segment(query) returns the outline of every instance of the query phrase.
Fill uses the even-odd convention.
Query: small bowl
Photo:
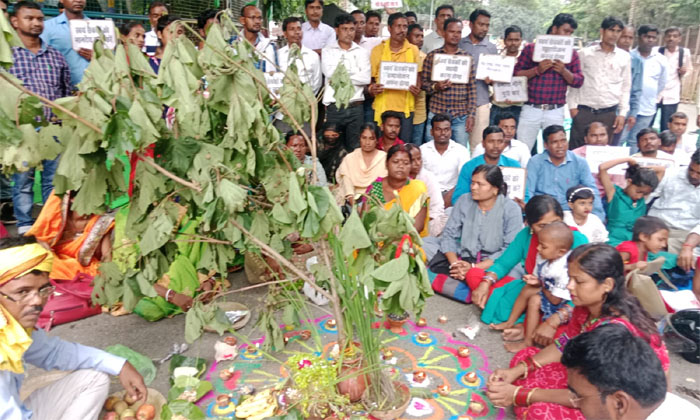
[[[475,371],[474,373],[474,371],[467,373],[465,376],[466,381],[469,383],[477,383],[479,380],[479,378]]]
[[[419,327],[426,327],[427,325],[427,321],[425,318],[421,317],[421,319],[420,317],[416,323],[416,325]]]
[[[450,389],[449,385],[445,384],[437,386],[437,391],[439,395],[445,396],[449,395],[450,391]]]
[[[447,316],[443,315],[441,315],[440,317],[439,315],[438,322],[442,324],[443,324],[447,323],[448,319]]]
[[[470,350],[466,347],[462,346],[460,347],[459,347],[457,352],[459,357],[462,358],[466,358],[470,356]]]
[[[423,371],[414,371],[413,376],[413,381],[418,383],[422,383],[425,380],[427,376],[425,372]]]
[[[335,328],[337,325],[337,323],[335,319],[331,319],[326,322],[326,326],[330,328]]]
[[[418,332],[416,335],[417,338],[419,342],[428,342],[430,339],[430,334],[426,332]]]

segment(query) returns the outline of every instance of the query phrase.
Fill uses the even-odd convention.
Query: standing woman
[[[180,23],[181,18],[171,15],[164,15],[157,20],[156,33],[160,41],[160,46],[154,55],[149,57],[149,63],[156,74],[157,74],[167,45],[170,41],[184,34],[185,30]],[[175,23],[176,26],[170,26]]]
[[[489,377],[487,394],[494,405],[505,407],[513,405],[518,419],[585,420],[578,408],[582,401],[567,388],[567,370],[560,362],[562,351],[569,340],[581,333],[593,330],[599,326],[611,323],[622,324],[634,334],[648,342],[658,357],[668,377],[670,361],[664,344],[657,332],[654,321],[642,307],[637,299],[629,294],[625,286],[624,268],[621,256],[615,249],[605,244],[595,243],[585,245],[575,249],[568,258],[569,283],[567,287],[571,295],[574,309],[567,305],[558,312],[559,316],[566,324],[561,335],[551,344],[543,349],[528,346],[513,357],[509,369],[498,369]]]
[[[414,218],[414,226],[417,232],[423,237],[428,235],[428,205],[429,201],[427,188],[423,182],[418,180],[412,180],[409,176],[412,166],[410,149],[405,144],[392,146],[386,154],[386,161],[387,177],[377,178],[366,190],[367,199],[363,205],[364,210],[373,205],[381,205],[388,211],[397,201],[397,196],[404,211]]]
[[[145,44],[145,29],[143,25],[139,22],[131,21],[126,23],[119,27],[121,41],[125,44],[129,43],[134,45],[140,50],[142,50]]]
[[[386,153],[377,149],[376,147],[379,136],[379,131],[377,127],[374,123],[365,123],[360,128],[360,147],[354,150],[345,157],[339,167],[336,173],[336,180],[340,187],[345,200],[354,205],[359,196],[364,193],[369,185],[379,177],[385,177],[387,174],[386,161]]]

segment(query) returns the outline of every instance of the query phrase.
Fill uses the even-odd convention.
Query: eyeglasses
[[[600,391],[591,395],[581,396],[578,395],[572,392],[571,391],[571,395],[569,399],[574,408],[575,408],[579,409],[583,400],[590,397],[597,396],[599,397],[603,395]]]
[[[0,296],[12,302],[21,304],[26,303],[30,301],[37,295],[43,300],[48,298],[50,296],[55,292],[56,288],[55,286],[45,286],[40,289],[28,291],[24,290],[16,293],[14,297],[8,295],[0,292]]]

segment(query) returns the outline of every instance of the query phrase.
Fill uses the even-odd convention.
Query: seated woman
[[[406,145],[396,145],[391,147],[386,155],[386,163],[387,177],[377,178],[366,190],[367,197],[363,204],[363,211],[373,205],[380,205],[389,210],[397,201],[397,195],[401,206],[414,220],[414,227],[421,236],[427,236],[428,230],[427,220],[429,199],[426,186],[423,182],[410,179],[409,175],[411,168],[411,156]]]
[[[523,224],[520,206],[505,196],[507,187],[499,167],[495,165],[484,164],[477,167],[472,174],[471,193],[464,194],[457,200],[442,234],[440,238],[427,238],[424,242],[426,249],[432,243],[438,243],[439,251],[431,257],[428,273],[434,290],[441,294],[462,302],[468,303],[472,301],[470,288],[465,284],[465,278],[469,270],[474,267],[484,270],[489,269],[494,262],[506,249],[522,228]]]
[[[563,221],[563,211],[559,203],[554,197],[546,195],[539,195],[530,199],[525,208],[525,216],[528,226],[521,230],[503,253],[486,272],[478,267],[472,268],[467,275],[467,284],[472,291],[472,301],[483,309],[481,320],[488,324],[495,324],[507,321],[515,301],[525,283],[520,279],[523,274],[534,274],[536,264],[537,250],[539,243],[538,234],[542,227],[555,221]],[[545,345],[550,343],[555,331],[549,330],[545,324],[540,324],[535,331],[533,338],[535,343]],[[503,334],[504,340],[522,340],[524,335],[521,323],[514,328],[505,330]],[[572,228],[574,237],[572,249],[588,242],[586,236]],[[519,270],[522,265],[526,273],[517,272],[517,280],[507,275],[517,266]]]
[[[624,267],[620,254],[609,245],[596,243],[585,245],[575,249],[568,258],[568,268],[570,280],[568,287],[575,307],[571,310],[569,304],[558,311],[559,316],[551,318],[558,328],[560,320],[564,322],[563,332],[554,342],[543,349],[528,347],[514,356],[508,369],[498,369],[489,377],[487,395],[494,405],[504,407],[513,406],[518,419],[585,419],[578,407],[582,401],[567,388],[567,370],[560,362],[564,346],[573,337],[606,324],[613,323],[622,325],[635,335],[648,342],[658,357],[664,370],[668,376],[670,360],[666,348],[657,331],[654,321],[640,305],[638,300],[629,294],[625,286]]]
[[[336,123],[332,122],[325,122],[321,130],[318,143],[318,159],[323,167],[329,181],[332,185],[336,183],[335,177],[337,170],[347,153],[345,148],[340,139],[342,132]]]
[[[410,152],[412,164],[410,175],[411,178],[421,181],[426,185],[429,199],[429,218],[428,227],[429,235],[435,237],[439,236],[442,232],[447,221],[448,216],[445,212],[444,202],[443,197],[438,184],[433,174],[428,170],[423,168],[422,161],[422,154],[419,147],[411,143],[405,145]]]
[[[323,166],[319,163],[318,159],[314,160],[311,156],[308,155],[308,147],[305,139],[302,134],[297,131],[290,131],[285,135],[286,147],[291,150],[300,163],[311,170],[315,167],[317,179],[315,185],[323,187],[328,184],[325,172]],[[308,171],[309,181],[313,178],[313,171]]]
[[[97,273],[101,261],[111,261],[112,244],[110,234],[114,226],[115,213],[107,213],[103,215],[81,215],[71,209],[72,204],[76,193],[72,191],[66,193],[63,197],[59,197],[52,192],[42,209],[37,220],[25,236],[33,236],[40,242],[51,248],[55,255],[54,263],[49,277],[54,280],[69,281],[74,280],[78,274],[85,274],[94,277]]]
[[[360,135],[360,147],[348,154],[343,160],[336,173],[336,180],[342,191],[343,197],[353,205],[361,194],[363,194],[369,185],[379,177],[385,177],[387,174],[386,161],[386,153],[377,149],[376,146],[379,135],[379,131],[377,127],[374,123],[366,123],[361,126]]]

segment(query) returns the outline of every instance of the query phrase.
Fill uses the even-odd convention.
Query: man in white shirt
[[[304,33],[303,40],[303,45],[308,48],[320,54],[322,49],[335,39],[335,32],[330,26],[320,21],[323,14],[323,0],[305,0],[305,13],[308,21],[303,23],[302,28]]]
[[[157,49],[160,45],[158,37],[156,33],[157,22],[160,17],[169,13],[166,4],[160,1],[156,1],[150,4],[148,12],[148,17],[150,24],[151,30],[145,34],[145,43],[142,51],[149,56],[155,55]]]
[[[272,40],[263,36],[261,32],[263,19],[261,10],[253,5],[245,5],[241,10],[239,21],[243,27],[242,34],[245,39],[255,46],[259,60],[255,64],[256,68],[260,69],[264,73],[269,73],[276,72],[279,64],[278,52],[276,46]],[[234,37],[231,42],[243,41],[241,39]]]
[[[676,150],[681,151],[689,155],[693,153],[697,148],[697,136],[694,134],[690,134],[686,133],[689,120],[688,116],[683,112],[674,112],[669,118],[667,122],[668,124],[668,128],[676,137],[677,142],[676,145]]]
[[[147,390],[142,377],[134,367],[124,359],[97,349],[65,341],[55,337],[49,337],[44,330],[35,327],[44,306],[55,290],[49,279],[54,257],[51,252],[37,243],[33,237],[21,237],[0,239],[0,335],[2,342],[0,349],[0,419],[25,420],[46,420],[65,419],[96,420],[108,395],[110,384],[109,375],[118,376],[122,385],[134,400],[146,401]],[[42,369],[69,371],[67,376],[48,384],[21,400],[20,392],[27,363]]]
[[[287,41],[287,45],[279,49],[278,54],[279,65],[281,70],[285,73],[293,62],[296,67],[301,82],[310,86],[316,96],[322,86],[321,63],[319,55],[312,50],[302,45],[303,33],[301,28],[302,24],[302,19],[297,17],[288,17],[283,21],[282,26],[284,36]],[[274,125],[283,133],[296,130],[291,126],[282,120],[283,116],[281,113],[277,113]],[[296,45],[300,52],[290,58],[290,46]],[[304,122],[303,129],[308,135],[311,135],[310,122]]]
[[[582,49],[579,53],[584,80],[581,88],[568,88],[567,101],[573,120],[570,136],[569,146],[572,150],[583,145],[584,130],[587,125],[595,121],[601,122],[607,127],[609,139],[622,131],[629,108],[629,103],[631,84],[631,59],[630,54],[615,46],[625,24],[619,19],[611,16],[603,20],[600,31],[600,43]]]
[[[354,42],[371,53],[372,49],[382,41],[381,37],[367,37],[363,34],[365,33],[366,19],[365,13],[360,10],[356,10],[351,13],[356,22],[356,29],[355,33]]]
[[[673,26],[668,28],[664,32],[664,46],[654,49],[660,54],[666,57],[668,64],[667,80],[663,90],[658,96],[657,101],[657,110],[661,109],[660,131],[667,130],[670,116],[677,111],[680,102],[681,86],[683,79],[688,75],[693,73],[692,58],[690,50],[687,48],[680,47],[681,37],[681,28]]]
[[[688,167],[671,170],[667,170],[663,178],[650,197],[657,197],[647,215],[659,217],[669,225],[670,229],[668,243],[668,252],[678,254],[684,241],[692,229],[694,229],[700,221],[700,148],[691,157]]]
[[[433,28],[433,32],[425,36],[423,46],[421,50],[426,54],[436,49],[441,48],[444,44],[444,21],[454,17],[454,9],[452,5],[444,4],[438,7],[435,11],[435,16]]]
[[[639,152],[632,154],[632,157],[641,157],[659,159],[666,159],[675,162],[674,156],[660,150],[661,144],[661,139],[658,132],[653,128],[646,127],[637,133],[637,141],[639,149]]]
[[[343,132],[341,139],[346,149],[350,152],[359,146],[360,129],[364,119],[363,111],[364,99],[363,91],[371,80],[371,69],[369,52],[353,42],[355,34],[355,20],[350,14],[341,14],[336,17],[334,24],[338,40],[332,42],[322,50],[322,71],[326,81],[326,85],[323,98],[323,103],[326,107],[326,122],[336,124]],[[329,82],[338,66],[342,62],[349,75],[354,87],[354,93],[347,108],[340,109],[336,106],[335,93]]]
[[[595,420],[611,419],[622,420],[648,420],[687,419],[700,418],[700,408],[689,402],[667,391],[667,378],[658,356],[646,340],[632,333],[626,326],[616,323],[609,323],[574,337],[565,345],[560,361],[567,369],[568,388],[573,395],[570,400],[580,410],[586,419]]]
[[[632,153],[638,152],[637,139],[637,135],[642,129],[650,126],[653,122],[656,111],[656,98],[663,91],[668,75],[668,63],[665,57],[651,48],[656,44],[659,32],[658,28],[652,25],[641,25],[637,31],[638,37],[638,47],[632,51],[633,59],[636,57],[642,61],[643,65],[641,85],[641,91],[639,99],[639,104],[635,123],[625,139]]]
[[[422,155],[423,167],[433,174],[438,184],[446,206],[450,207],[452,202],[452,198],[459,176],[460,170],[469,159],[469,152],[467,148],[450,139],[452,133],[450,116],[443,114],[436,114],[431,121],[431,128],[432,140],[420,146]]]
[[[500,113],[496,116],[494,124],[501,128],[504,134],[504,141],[506,145],[502,153],[504,155],[519,162],[521,168],[526,168],[531,155],[530,150],[526,144],[514,138],[517,131],[517,121],[515,115],[509,112],[505,111]],[[483,144],[479,144],[474,150],[472,157],[477,157],[484,154],[484,149]]]

